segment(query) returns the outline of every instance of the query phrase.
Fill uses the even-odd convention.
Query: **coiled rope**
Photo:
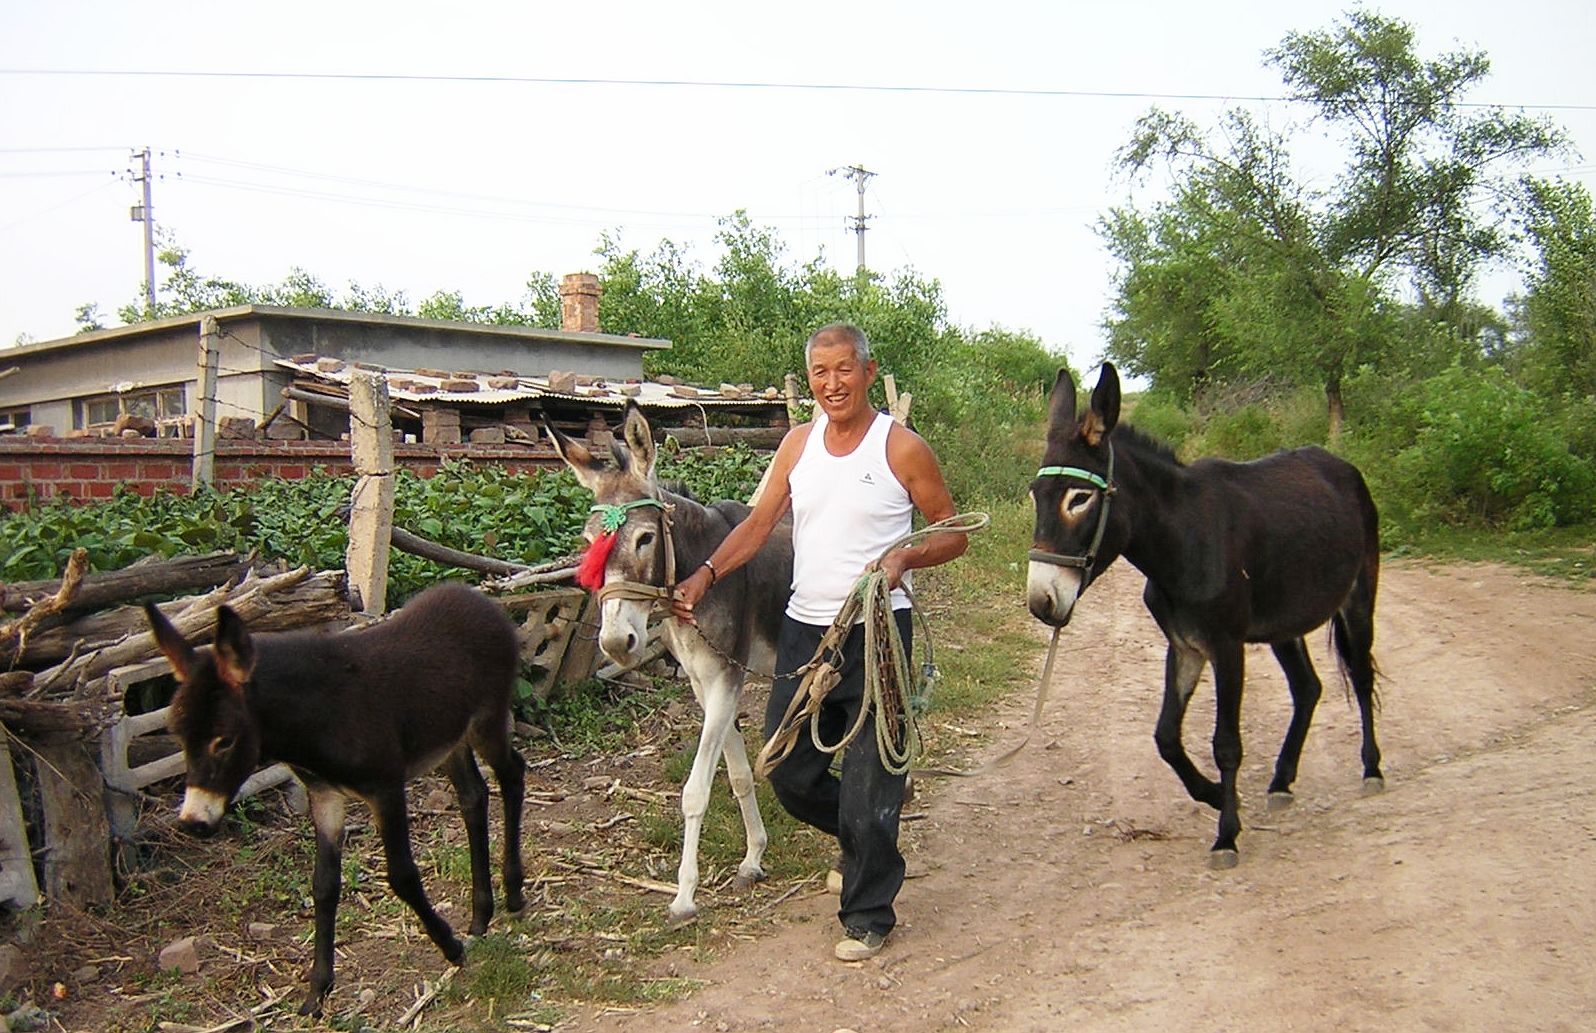
[[[925,639],[927,661],[921,665],[922,680],[914,682],[891,608],[891,590],[878,564],[890,551],[942,532],[970,533],[988,527],[991,518],[983,512],[959,514],[904,535],[889,545],[855,584],[843,606],[823,636],[812,660],[797,671],[804,676],[775,732],[761,750],[754,766],[756,777],[764,777],[792,752],[806,722],[813,746],[822,753],[836,754],[855,741],[873,711],[877,747],[884,769],[894,775],[907,773],[923,748],[917,719],[924,711],[935,674],[929,633]],[[855,623],[862,615],[864,628],[864,693],[858,716],[838,743],[823,743],[818,725],[822,702],[841,679],[842,647]],[[929,629],[911,594],[911,606],[922,627]]]

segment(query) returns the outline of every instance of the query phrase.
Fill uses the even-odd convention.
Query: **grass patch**
[[[1024,605],[1025,554],[1032,535],[1033,510],[1027,499],[990,501],[969,507],[990,513],[992,523],[987,529],[971,535],[968,553],[948,565],[916,572],[916,597],[929,621],[934,657],[940,676],[931,699],[931,719],[958,718],[983,709],[1003,695],[1031,684],[1033,676],[1028,661],[1039,649],[1031,619]],[[916,641],[917,661],[928,655],[923,642]]]
[[[1493,562],[1505,564],[1576,585],[1589,586],[1596,580],[1596,548],[1591,545],[1592,527],[1574,527],[1513,531],[1476,527],[1442,527],[1409,534],[1405,541],[1387,554],[1394,557],[1418,556],[1440,562]]]
[[[531,702],[528,720],[543,727],[559,750],[568,754],[587,756],[617,753],[629,748],[639,728],[658,727],[665,709],[689,691],[686,685],[660,679],[650,679],[648,686],[634,686],[589,679],[576,684],[564,686],[551,699]]]

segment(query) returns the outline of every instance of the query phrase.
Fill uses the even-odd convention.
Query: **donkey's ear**
[[[1067,367],[1059,369],[1056,381],[1051,393],[1048,435],[1051,444],[1056,437],[1060,444],[1064,443],[1063,439],[1074,432],[1076,421],[1076,386],[1072,375]]]
[[[605,464],[591,453],[584,445],[566,435],[553,426],[545,416],[543,426],[557,454],[573,471],[581,485],[591,491],[596,491],[600,476],[605,470]]]
[[[1119,377],[1112,363],[1104,362],[1092,396],[1089,409],[1082,421],[1082,434],[1089,445],[1096,446],[1116,426],[1120,412],[1121,392]]]
[[[224,605],[217,609],[217,629],[214,649],[220,678],[229,689],[237,693],[242,693],[252,674],[256,657],[253,641],[242,620],[232,609]]]
[[[623,438],[635,464],[633,472],[645,480],[651,480],[656,451],[650,427],[635,399],[628,399],[623,424]]]
[[[178,682],[186,682],[195,660],[195,651],[177,629],[152,602],[145,602],[144,609],[153,636],[161,653],[167,658]]]

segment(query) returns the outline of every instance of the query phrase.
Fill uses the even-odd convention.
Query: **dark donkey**
[[[1294,710],[1269,789],[1270,807],[1289,805],[1302,747],[1322,688],[1303,636],[1329,621],[1340,665],[1361,707],[1364,789],[1372,793],[1384,788],[1374,729],[1373,619],[1379,560],[1376,508],[1357,468],[1318,447],[1297,448],[1244,464],[1208,458],[1183,466],[1168,449],[1126,427],[1117,427],[1121,387],[1114,365],[1104,363],[1087,412],[1077,415],[1076,387],[1067,369],[1060,371],[1053,393],[1043,466],[1031,488],[1037,519],[1027,585],[1031,614],[1056,628],[1067,623],[1080,593],[1121,553],[1147,577],[1143,600],[1168,640],[1164,698],[1155,734],[1158,750],[1193,798],[1221,812],[1210,862],[1218,868],[1234,866],[1239,822],[1237,786],[1245,643],[1268,643],[1286,674]],[[1206,662],[1213,664],[1217,711],[1212,751],[1221,776],[1217,783],[1200,773],[1183,749],[1183,716]]]
[[[791,585],[793,559],[790,523],[782,523],[751,562],[718,581],[696,609],[697,627],[683,625],[668,615],[661,625],[666,645],[685,671],[705,717],[691,772],[683,789],[684,839],[676,894],[668,909],[673,921],[684,922],[696,916],[697,850],[712,779],[721,757],[744,823],[747,849],[735,879],[740,889],[763,877],[761,863],[767,840],[744,742],[734,725],[747,671],[773,671],[776,643]],[[692,573],[751,510],[739,501],[718,501],[706,506],[687,496],[662,489],[654,473],[656,450],[649,426],[635,402],[628,401],[621,438],[611,444],[616,466],[610,467],[581,444],[546,425],[556,450],[597,501],[585,531],[590,541],[609,534],[608,554],[589,555],[602,566],[592,573],[602,603],[599,645],[616,663],[635,664],[646,649],[648,618],[672,587],[672,572]]]
[[[520,660],[516,629],[498,605],[464,585],[444,584],[423,592],[389,619],[369,628],[337,634],[302,632],[250,635],[232,609],[218,607],[215,647],[194,649],[152,604],[145,607],[155,638],[181,684],[172,702],[170,727],[182,742],[188,769],[180,822],[192,832],[214,833],[227,805],[247,776],[264,761],[289,763],[308,789],[318,845],[314,872],[315,956],[301,1013],[317,1015],[333,982],[333,955],[346,796],[365,800],[380,829],[390,887],[417,915],[429,936],[451,963],[463,961],[464,946],[427,900],[411,849],[404,783],[442,763],[459,797],[468,834],[472,873],[472,935],[485,932],[493,910],[488,838],[487,787],[473,757],[473,749],[492,766],[504,803],[503,882],[508,910],[524,907],[520,831],[525,765],[510,741],[510,702]]]

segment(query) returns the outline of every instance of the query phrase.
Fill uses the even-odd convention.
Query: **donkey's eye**
[[[1084,509],[1092,499],[1095,492],[1079,489],[1072,489],[1066,496],[1064,500],[1064,507],[1067,512],[1077,513]]]
[[[237,740],[235,736],[218,736],[211,741],[210,750],[212,754],[222,754],[230,751],[236,746]]]
[[[651,531],[644,531],[637,536],[636,543],[636,548],[641,549],[652,545],[655,539],[655,533]]]

